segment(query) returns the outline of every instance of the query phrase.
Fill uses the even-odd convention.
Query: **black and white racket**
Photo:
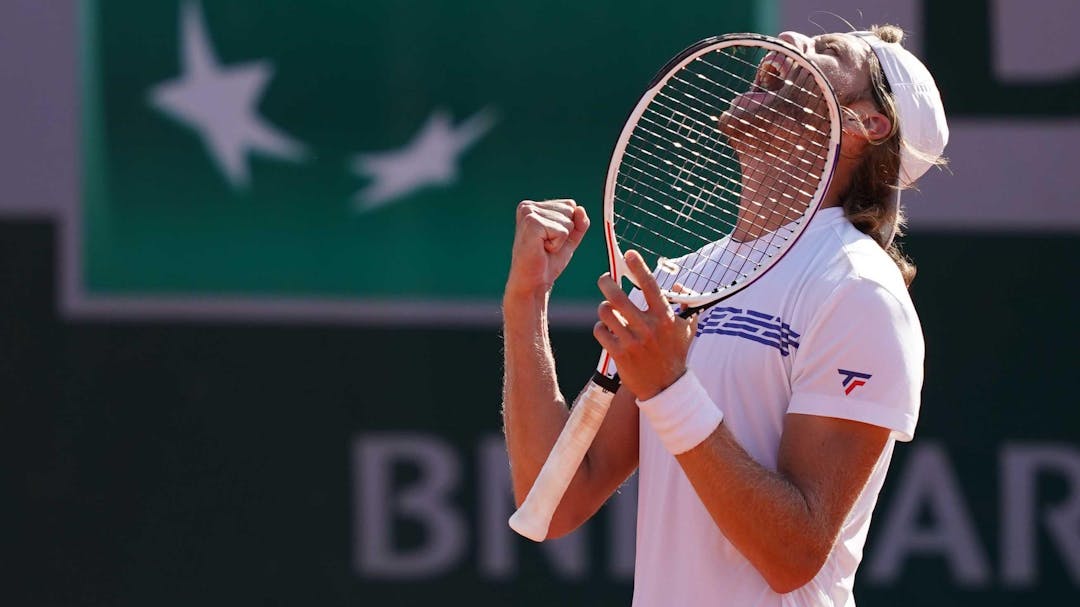
[[[841,142],[841,113],[834,92],[822,73],[792,46],[776,38],[753,34],[734,34],[699,41],[672,59],[656,76],[628,118],[613,152],[604,191],[604,224],[611,276],[618,282],[629,275],[622,253],[636,249],[651,267],[668,301],[685,305],[687,315],[714,304],[750,286],[781,259],[801,236],[828,189]],[[510,519],[511,528],[536,542],[545,539],[554,512],[601,425],[619,383],[611,358],[605,351],[592,380],[575,403],[569,419],[522,506]]]

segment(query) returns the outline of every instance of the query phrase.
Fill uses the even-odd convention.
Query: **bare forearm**
[[[756,462],[739,444],[725,425],[721,424],[711,436],[698,446],[678,456],[678,460],[705,506],[724,535],[756,568],[777,592],[787,592],[804,584],[819,570],[828,554],[834,539],[828,530],[812,498],[806,495],[790,480]]]
[[[522,201],[517,208],[514,247],[503,301],[505,345],[504,420],[515,498],[519,504],[524,500],[569,417],[565,399],[559,390],[547,327],[547,297],[553,284],[566,266],[589,226],[588,214],[571,199],[544,201]],[[597,437],[570,484],[552,520],[549,538],[567,533],[588,518],[629,473],[636,462],[636,413],[631,394],[626,392],[621,406],[613,402]]]
[[[530,490],[569,417],[565,399],[559,390],[546,322],[546,300],[534,300],[535,306],[504,297],[505,340],[504,425],[511,465],[511,472],[516,502],[520,505]],[[549,531],[549,537],[559,537],[574,530],[591,516],[636,467],[638,443],[638,414],[632,393],[623,389],[614,398],[600,429],[554,514]]]
[[[725,424],[721,424],[704,442],[677,457],[703,503],[722,532],[757,569],[776,592],[785,593],[804,585],[814,577],[828,558],[841,528],[871,475],[890,436],[890,429],[850,420],[811,415],[787,414],[778,453],[777,472],[758,464],[741,446]]]
[[[522,501],[533,483],[568,417],[566,402],[558,387],[554,358],[550,346],[547,323],[547,294],[508,296],[504,300],[504,364],[503,419],[510,461],[515,497],[518,504]]]

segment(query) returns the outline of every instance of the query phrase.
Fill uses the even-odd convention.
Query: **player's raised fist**
[[[507,286],[507,295],[529,295],[547,292],[565,268],[588,228],[590,222],[585,209],[569,198],[556,200],[538,201],[525,200],[518,204],[516,215],[516,226],[511,265]]]

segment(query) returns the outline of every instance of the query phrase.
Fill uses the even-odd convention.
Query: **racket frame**
[[[707,38],[688,47],[674,57],[656,74],[637,104],[629,114],[612,153],[604,188],[604,232],[607,245],[611,276],[619,284],[624,276],[633,283],[615,232],[614,208],[617,179],[626,147],[641,117],[652,101],[672,76],[686,65],[706,53],[719,51],[730,46],[752,46],[772,50],[786,50],[800,59],[796,63],[810,73],[819,87],[826,92],[824,96],[831,120],[829,138],[831,145],[827,151],[826,164],[807,211],[798,221],[788,243],[780,253],[765,260],[749,279],[714,292],[698,294],[686,294],[663,289],[663,293],[669,301],[686,305],[690,312],[707,307],[731,296],[752,284],[765,274],[791,250],[817,211],[827,189],[831,183],[840,149],[842,134],[839,105],[833,88],[817,66],[805,59],[796,47],[775,37],[749,33],[738,33]],[[606,351],[599,369],[606,368]]]

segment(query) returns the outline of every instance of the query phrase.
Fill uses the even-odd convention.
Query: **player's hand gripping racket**
[[[618,281],[629,274],[622,253],[633,249],[644,255],[668,301],[685,305],[684,316],[705,308],[746,288],[775,266],[803,232],[828,189],[841,140],[841,115],[834,92],[820,71],[793,47],[777,38],[739,33],[700,41],[673,58],[656,76],[628,118],[612,156],[604,191],[604,223],[611,275]],[[619,383],[611,357],[605,352],[522,506],[510,519],[511,528],[536,542],[545,539],[554,512],[599,429]]]

